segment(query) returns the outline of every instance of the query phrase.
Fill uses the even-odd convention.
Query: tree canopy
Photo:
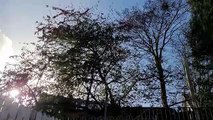
[[[192,64],[190,65],[192,69],[191,75],[194,82],[195,92],[197,97],[196,101],[197,101],[198,106],[209,106],[212,102],[212,79],[213,75],[212,73],[213,67],[212,48],[213,44],[212,21],[213,21],[212,16],[213,13],[212,8],[212,1],[206,0],[189,0],[190,4],[192,13],[191,12],[192,16],[190,22],[189,30],[186,36],[187,38],[190,50],[189,55],[189,62]]]

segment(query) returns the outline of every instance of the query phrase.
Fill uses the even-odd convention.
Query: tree
[[[189,30],[187,34],[188,43],[191,50],[189,55],[191,60],[191,66],[193,70],[192,72],[193,80],[196,84],[196,94],[199,107],[200,106],[208,106],[212,104],[212,100],[213,96],[212,97],[213,80],[213,76],[212,72],[213,68],[213,56],[212,58],[213,52],[213,48],[212,50],[213,42],[213,32],[212,28],[213,24],[212,25],[213,20],[212,15],[213,14],[212,7],[212,1],[208,0],[207,1],[201,0],[190,0],[191,9],[192,13],[192,17],[190,23]]]
[[[212,4],[213,4],[211,0],[191,0],[189,1],[190,3],[192,12],[192,16],[190,28],[191,39],[189,39],[190,47],[191,45],[192,53],[193,55],[198,57],[204,55],[212,55],[213,51],[213,47],[212,49],[213,43],[213,32],[212,28],[213,24],[212,22],[213,20],[212,15],[213,13],[212,8]]]
[[[171,43],[177,38],[177,34],[180,28],[185,21],[186,5],[183,1],[162,1],[159,0],[155,1],[148,1],[145,5],[144,10],[142,10],[135,8],[131,11],[127,11],[124,14],[124,19],[119,22],[123,31],[124,29],[124,33],[129,35],[131,39],[130,43],[133,47],[140,51],[140,54],[147,55],[144,64],[148,63],[146,71],[153,76],[152,81],[158,80],[160,85],[161,94],[161,98],[163,107],[168,107],[167,95],[167,91],[166,87],[167,81],[173,79],[172,74],[175,71],[169,70],[168,61],[166,65],[166,59],[170,58],[168,56],[169,52],[165,52],[171,50]]]
[[[24,84],[25,87],[31,83],[38,83],[36,84],[31,84],[33,89],[39,90],[38,95],[42,93],[46,93],[63,96],[70,96],[79,98],[87,101],[85,109],[88,109],[88,105],[89,101],[94,101],[99,104],[100,108],[104,108],[103,101],[105,101],[112,106],[120,106],[120,104],[126,104],[125,102],[138,79],[142,77],[138,70],[125,67],[125,61],[128,56],[128,51],[124,49],[123,44],[126,39],[126,37],[118,33],[116,24],[107,22],[102,16],[92,16],[88,9],[84,11],[77,11],[73,9],[69,10],[60,9],[60,8],[53,7],[53,9],[57,11],[57,14],[53,16],[46,16],[44,22],[38,24],[36,33],[39,39],[38,43],[33,43],[35,50],[24,51],[22,55],[20,55],[20,60],[16,69],[10,70],[10,66],[3,74],[2,80],[4,85],[11,84],[15,86],[17,75],[21,74],[22,70],[28,76]],[[14,74],[14,79],[9,79],[11,70]],[[37,85],[39,82],[40,86],[44,86],[48,89],[39,89]],[[35,96],[34,99],[40,103],[39,96]],[[36,91],[31,92],[37,95]],[[18,88],[24,86],[17,86]],[[33,57],[29,56],[33,54]],[[38,76],[36,80],[34,78]]]
[[[43,43],[43,49],[42,54],[52,60],[54,66],[57,71],[57,75],[55,80],[58,80],[58,85],[63,86],[60,90],[64,90],[64,87],[72,88],[76,87],[78,88],[72,90],[75,94],[82,95],[82,93],[87,92],[87,99],[91,97],[96,101],[100,101],[96,99],[104,99],[102,98],[97,98],[94,96],[103,96],[103,94],[109,94],[110,103],[115,104],[115,99],[111,89],[108,84],[120,81],[119,80],[119,72],[121,69],[121,65],[119,62],[124,59],[125,59],[126,55],[125,51],[119,46],[122,42],[123,38],[114,33],[114,28],[112,25],[106,24],[102,21],[99,21],[99,18],[95,19],[91,19],[91,16],[87,12],[81,13],[55,8],[61,12],[57,15],[51,18],[47,18],[47,23],[38,27],[38,32],[43,33],[40,37]],[[60,22],[54,21],[59,17],[64,17],[64,19],[59,21]],[[66,91],[62,94],[70,94],[71,91]],[[105,93],[101,93],[102,88],[104,88]]]

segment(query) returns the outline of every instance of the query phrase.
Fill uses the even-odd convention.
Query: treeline
[[[92,14],[90,9],[80,11],[73,9],[52,8],[57,13],[53,16],[47,15],[43,22],[37,22],[36,35],[39,41],[35,43],[29,43],[30,49],[23,49],[22,55],[12,56],[18,63],[7,65],[1,76],[1,92],[5,93],[15,88],[19,90],[21,94],[15,99],[19,99],[20,104],[28,105],[53,114],[61,114],[72,109],[100,109],[102,110],[108,106],[115,108],[126,106],[161,106],[167,108],[176,105],[182,106],[183,102],[192,107],[197,107],[212,106],[213,64],[213,35],[212,0],[193,0],[189,1],[177,0],[164,1],[158,0],[146,2],[143,8],[125,9],[115,21],[109,21],[102,15],[96,15]],[[83,102],[83,106],[75,108],[73,102],[68,102],[77,99]],[[65,106],[70,103],[70,107]]]

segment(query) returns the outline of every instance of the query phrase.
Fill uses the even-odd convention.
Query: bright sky
[[[50,8],[47,8],[46,5],[59,7],[64,8],[68,6],[71,6],[77,9],[82,9],[87,7],[91,8],[93,7],[95,12],[99,12],[108,13],[113,9],[114,10],[120,11],[126,8],[129,8],[133,6],[139,6],[139,7],[143,6],[144,0],[0,0],[0,31],[1,29],[0,38],[0,58],[1,64],[3,64],[2,58],[5,61],[6,56],[8,56],[8,50],[14,49],[13,50],[13,54],[19,54],[24,42],[35,42],[38,40],[37,39],[34,35],[36,25],[35,21],[42,21],[42,17],[49,14],[53,13]],[[7,46],[7,50],[3,51],[3,47],[5,50]],[[2,66],[3,65],[0,65],[0,70]],[[12,51],[9,52],[12,53]]]

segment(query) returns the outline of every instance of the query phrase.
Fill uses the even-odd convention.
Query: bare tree
[[[148,1],[145,5],[143,10],[137,9],[139,8],[134,8],[130,11],[128,10],[124,12],[124,19],[120,21],[121,28],[125,31],[125,34],[129,35],[131,39],[130,43],[132,47],[133,47],[140,51],[140,54],[147,55],[147,63],[150,63],[152,69],[151,73],[154,79],[151,80],[158,80],[160,84],[161,98],[163,107],[168,107],[167,97],[166,82],[171,78],[172,72],[169,68],[165,63],[168,59],[172,49],[170,43],[176,39],[176,36],[179,31],[180,27],[182,26],[185,21],[186,5],[182,0],[175,1],[175,0],[167,2],[165,1],[158,0],[156,1]]]

